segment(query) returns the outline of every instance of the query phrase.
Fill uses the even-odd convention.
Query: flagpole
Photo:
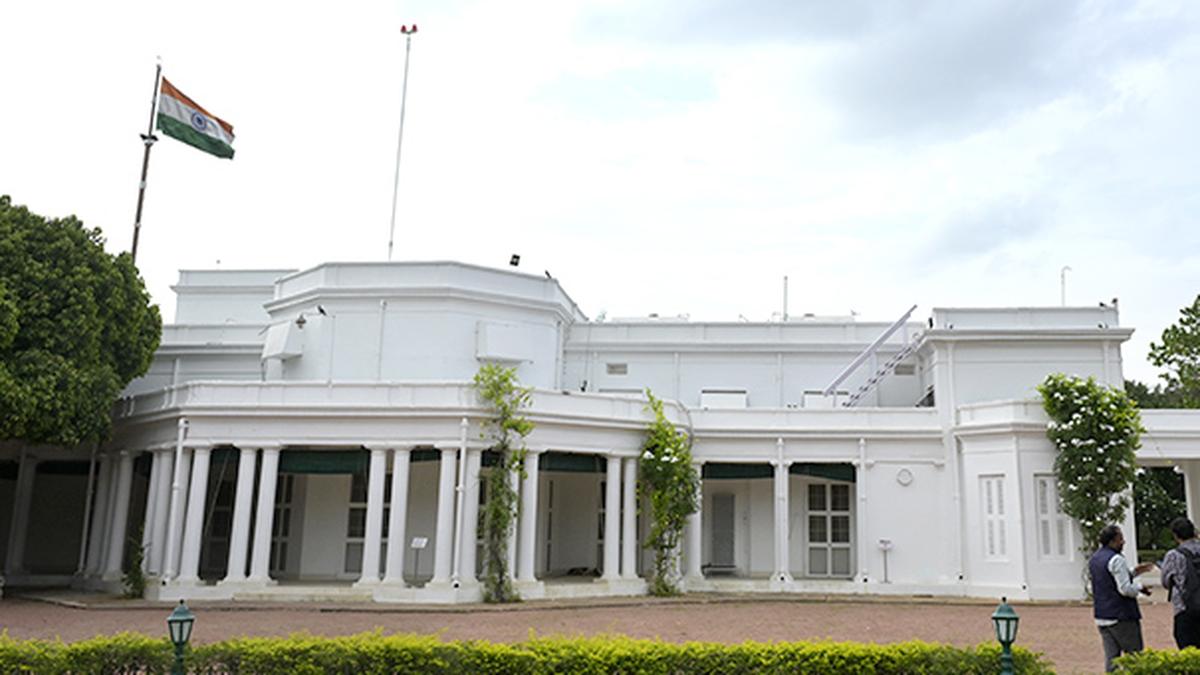
[[[406,44],[402,94],[395,168],[388,247],[388,261],[392,260],[398,189],[398,183],[403,135],[405,112],[409,59],[412,35],[418,31],[417,27],[414,23],[411,29],[406,26],[401,26],[401,31],[406,37]]]
[[[157,138],[153,133],[161,74],[161,58],[156,65],[156,70],[149,122],[146,133],[141,136],[145,147],[137,203],[131,252],[131,261],[136,262],[138,243],[147,178],[150,150]]]

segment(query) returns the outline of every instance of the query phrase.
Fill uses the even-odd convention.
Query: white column
[[[160,458],[161,452],[151,452],[151,469],[145,499],[146,507],[144,511],[144,519],[142,527],[142,537],[141,544],[143,555],[143,571],[147,574],[151,573],[154,561],[150,551],[154,541],[154,521],[155,513],[162,508],[157,498],[158,494],[157,486],[162,479],[163,464]]]
[[[636,565],[637,553],[636,511],[637,511],[636,495],[638,464],[638,458],[628,458],[624,460],[622,519],[622,564],[621,568],[622,576],[627,579],[637,579],[637,569]]]
[[[410,449],[395,449],[392,454],[392,492],[388,533],[388,544],[385,576],[383,582],[404,585],[403,573],[404,555],[407,547],[406,536],[406,527],[410,461]]]
[[[257,462],[257,450],[253,448],[240,448],[239,460],[228,556],[227,573],[223,582],[240,582],[245,580],[247,564],[255,471]]]
[[[454,532],[455,483],[457,464],[456,449],[441,449],[441,456],[437,507],[434,561],[434,573],[430,583],[446,583],[450,582]]]
[[[380,557],[382,546],[382,527],[384,500],[384,485],[387,463],[387,448],[373,446],[370,450],[367,491],[367,506],[361,576],[357,584],[377,584],[380,579]]]
[[[858,442],[859,450],[859,460],[855,465],[855,491],[858,502],[855,512],[855,522],[854,537],[857,549],[856,553],[859,571],[855,580],[862,584],[869,580],[869,562],[868,534],[866,518],[868,501],[867,480],[867,463],[866,459],[867,447],[865,438],[860,438]]]
[[[5,568],[8,575],[18,574],[25,570],[24,564],[26,541],[28,537],[28,524],[37,465],[38,461],[27,452],[21,452],[14,498],[14,509],[12,513]]]
[[[687,559],[685,576],[689,578],[698,580],[703,579],[702,560],[702,521],[703,497],[702,482],[698,479],[697,486],[697,510],[686,518],[685,532]],[[698,477],[702,475],[702,468],[700,464],[694,464]]]
[[[97,574],[102,570],[103,562],[103,544],[106,534],[108,508],[113,461],[106,455],[101,455],[99,459],[100,463],[97,480],[97,490],[94,502],[92,506],[86,570],[86,574],[91,575]]]
[[[108,477],[108,492],[103,513],[99,515],[103,521],[103,538],[100,543],[100,548],[97,566],[97,574],[101,576],[105,575],[109,551],[112,546],[112,530],[117,500],[117,488],[119,480],[119,473],[120,457],[118,453],[112,453],[110,457],[110,469]]]
[[[788,522],[789,510],[789,489],[788,462],[776,461],[774,465],[774,532],[775,569],[771,579],[778,581],[790,581],[789,545],[790,547]]]
[[[538,470],[540,453],[530,450],[525,454],[525,477],[522,482],[519,536],[518,580],[524,582],[536,582],[535,573],[537,528],[538,492],[539,479]]]
[[[112,580],[119,579],[122,575],[122,567],[127,528],[133,468],[133,454],[129,451],[120,451],[114,506],[105,571],[105,578]]]
[[[168,450],[156,452],[156,460],[161,466],[158,482],[155,487],[155,494],[156,506],[150,528],[152,532],[150,549],[148,555],[149,564],[148,571],[154,575],[162,575],[166,545],[169,506],[174,469],[174,453]]]
[[[187,511],[185,520],[181,559],[178,580],[185,583],[194,583],[200,580],[198,576],[204,519],[206,507],[211,448],[206,445],[194,449]]]
[[[168,532],[163,573],[163,578],[174,578],[178,576],[181,544],[183,537],[183,527],[187,505],[188,488],[191,469],[191,449],[183,448],[176,457],[176,465],[174,469],[174,479],[171,486],[171,505],[167,526]]]
[[[252,552],[250,581],[258,583],[271,583],[269,571],[270,561],[270,553],[280,450],[280,447],[264,447],[262,454],[262,458]]]
[[[1175,471],[1181,473],[1184,479],[1186,516],[1195,523],[1200,523],[1200,461],[1192,460],[1175,460]]]
[[[462,528],[460,544],[461,548],[459,576],[460,583],[476,583],[477,550],[476,545],[478,531],[481,457],[482,451],[469,448],[466,454],[464,494]]]
[[[507,558],[507,568],[511,579],[515,580],[517,576],[516,560],[517,558],[517,529],[516,522],[513,522],[507,541],[507,546],[506,550]],[[508,470],[506,476],[509,486],[518,501],[520,488],[518,472],[514,470]],[[517,520],[519,518],[519,501],[515,504],[518,508]]]
[[[603,557],[603,570],[602,579],[613,580],[620,578],[619,562],[620,558],[620,501],[621,457],[610,455],[607,459],[607,468],[605,498],[605,514]]]

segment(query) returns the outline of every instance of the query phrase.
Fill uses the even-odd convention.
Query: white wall
[[[303,506],[300,574],[303,579],[346,579],[357,578],[357,574],[344,573],[346,535],[347,531],[351,477],[346,474],[308,474],[303,476],[305,485]]]

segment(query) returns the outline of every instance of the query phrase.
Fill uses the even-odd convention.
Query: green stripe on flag
[[[169,116],[159,113],[158,117],[157,126],[164,134],[201,150],[222,158],[232,158],[234,154],[234,149],[228,145],[196,130],[189,125]]]

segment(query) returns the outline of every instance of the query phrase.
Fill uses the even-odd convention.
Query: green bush
[[[112,636],[102,636],[72,643],[36,640],[21,641],[12,639],[5,634],[0,635],[0,673],[78,673],[97,674],[168,673],[173,660],[173,647],[166,638],[157,639],[134,633],[122,633]]]
[[[1190,647],[1180,651],[1148,650],[1139,653],[1122,656],[1115,660],[1119,672],[1128,673],[1145,674],[1188,674],[1200,672],[1200,649]]]
[[[696,643],[676,644],[619,637],[531,639],[523,643],[505,644],[482,641],[444,642],[435,637],[404,635],[385,636],[378,632],[345,637],[296,635],[286,638],[242,638],[197,647],[188,654],[188,672],[267,675],[335,673],[377,675],[400,673],[464,673],[479,672],[512,674],[567,673],[578,675],[633,673],[672,675],[678,673],[722,674],[751,673],[864,673],[983,674],[999,672],[999,648],[990,644],[968,649],[918,642],[883,645],[827,642],[745,643],[734,645]],[[0,635],[0,673],[168,673],[173,653],[168,641],[132,634],[123,634],[66,644],[60,641],[19,641]],[[1015,649],[1015,663],[1019,673],[1051,673],[1050,665],[1039,656],[1023,649]]]

